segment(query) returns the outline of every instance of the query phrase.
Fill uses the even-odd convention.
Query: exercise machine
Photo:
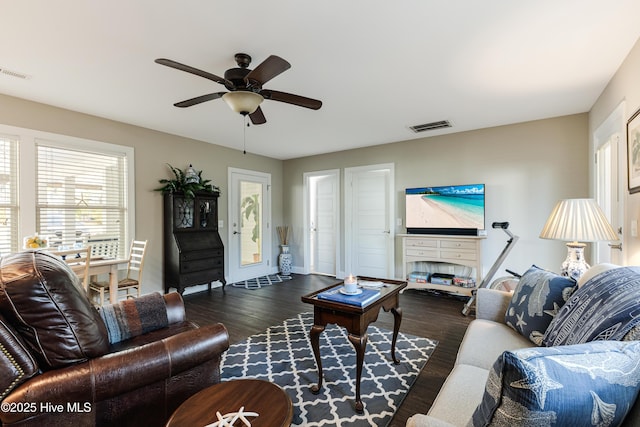
[[[478,288],[483,288],[488,287],[493,277],[519,238],[508,230],[509,222],[494,222],[491,227],[495,229],[499,228],[503,230],[509,237],[506,245],[496,260],[486,276],[484,277],[478,286]],[[470,298],[463,308],[462,314],[466,316],[475,302],[476,295],[476,291],[474,290]],[[516,273],[508,272],[516,276]]]

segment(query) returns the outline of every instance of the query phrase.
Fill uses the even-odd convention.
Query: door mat
[[[237,287],[243,287],[247,289],[258,289],[264,286],[268,286],[276,283],[280,283],[287,280],[291,280],[293,278],[291,276],[287,276],[277,274],[273,275],[268,275],[237,282],[232,284],[232,286]]]

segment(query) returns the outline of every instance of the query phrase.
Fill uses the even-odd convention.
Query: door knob
[[[609,243],[608,246],[613,249],[617,249],[621,251],[622,251],[622,243],[613,244]]]

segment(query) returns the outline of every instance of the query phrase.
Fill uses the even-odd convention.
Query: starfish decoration
[[[541,409],[544,409],[547,391],[548,392],[555,389],[563,388],[563,385],[551,379],[547,374],[545,366],[542,363],[537,366],[532,367],[534,372],[520,380],[510,383],[510,386],[517,388],[532,390],[539,404]]]
[[[237,420],[241,420],[245,427],[251,427],[251,424],[246,417],[257,417],[260,415],[255,412],[245,412],[243,407],[241,407],[238,412],[234,412],[223,415],[216,411],[216,415],[219,420],[211,424],[206,425],[205,427],[233,427]]]
[[[549,310],[544,310],[544,313],[547,314],[552,317],[555,317],[558,313],[561,307],[555,302],[553,304],[553,309]]]
[[[524,319],[524,313],[520,314],[516,314],[517,321],[516,326],[521,328],[527,325],[527,323]]]

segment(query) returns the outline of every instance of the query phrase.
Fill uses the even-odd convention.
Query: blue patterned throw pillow
[[[541,345],[545,332],[558,311],[576,289],[576,283],[573,279],[561,276],[533,265],[530,269],[525,272],[519,281],[505,315],[505,323],[537,345]]]
[[[589,425],[608,426],[620,425],[636,400],[640,383],[640,342],[600,341],[578,345],[551,347],[536,347],[503,353],[495,362],[487,380],[482,402],[478,405],[468,425],[476,426],[585,426]]]
[[[589,280],[571,296],[567,302],[560,310],[546,332],[543,342],[545,346],[565,345],[583,343],[596,340],[621,340],[632,328],[640,323],[640,267],[619,267],[599,274]]]

